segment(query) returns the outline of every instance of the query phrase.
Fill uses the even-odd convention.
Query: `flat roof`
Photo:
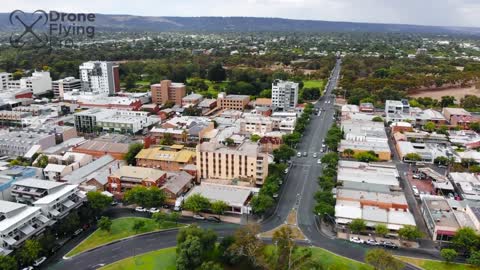
[[[163,150],[159,148],[149,148],[147,149],[142,149],[136,156],[137,159],[143,159],[163,161],[170,161],[184,163],[191,161],[197,154],[193,151],[183,149],[179,151],[175,151]]]
[[[156,169],[139,167],[135,166],[121,166],[120,169],[112,173],[112,176],[119,177],[119,178],[126,177],[130,178],[147,179],[156,180],[160,178],[165,175],[165,172],[161,170]]]
[[[404,193],[400,192],[383,193],[358,190],[349,189],[341,188],[337,188],[337,199],[341,200],[347,198],[358,200],[366,200],[379,202],[388,203],[402,204],[407,205],[407,201]]]
[[[34,205],[39,205],[50,204],[71,191],[76,189],[77,187],[77,185],[75,185],[65,184],[62,188],[48,195],[41,198],[34,202]]]
[[[78,169],[67,175],[62,177],[62,180],[66,181],[71,184],[79,184],[84,181],[87,176],[114,162],[116,160],[110,155],[104,155],[98,159]]]
[[[92,141],[88,141],[81,145],[76,147],[75,149],[106,152],[105,153],[111,152],[122,153],[127,153],[129,145],[127,144],[121,143],[105,142],[107,141],[90,140]]]
[[[253,190],[252,188],[236,186],[215,184],[203,182],[200,185],[193,187],[191,191],[186,195],[186,198],[195,194],[199,194],[213,201],[224,201],[229,205],[239,207],[244,206]]]
[[[397,170],[393,164],[393,167],[386,165],[371,164],[360,162],[340,160],[338,168],[338,175],[337,177],[338,181],[347,181],[365,183],[377,184],[393,186],[399,186],[399,182],[398,179],[399,175]]]
[[[24,186],[33,188],[44,189],[50,189],[65,185],[65,183],[52,181],[47,180],[43,180],[32,178],[25,178],[27,179],[20,180],[15,182],[14,185],[17,186]]]
[[[11,204],[16,204],[20,206],[16,207],[17,209],[25,207],[24,210],[11,217],[9,217],[1,221],[0,222],[0,231],[3,232],[13,229],[12,227],[18,225],[20,221],[26,221],[24,220],[33,214],[38,211],[40,211],[40,207],[36,207],[28,206],[22,204],[10,202],[7,202]],[[2,201],[0,204],[0,208],[1,206],[6,201]],[[13,207],[15,206],[10,206]]]

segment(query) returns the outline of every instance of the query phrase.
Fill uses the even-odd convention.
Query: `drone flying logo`
[[[26,44],[34,48],[39,48],[44,46],[48,44],[49,39],[47,34],[43,32],[40,32],[42,27],[44,27],[48,22],[48,15],[45,11],[41,10],[37,10],[32,13],[26,13],[20,10],[16,10],[11,13],[9,19],[11,25],[16,26],[23,26],[24,30],[22,34],[14,33],[10,36],[10,43],[12,47],[19,48],[23,48]]]

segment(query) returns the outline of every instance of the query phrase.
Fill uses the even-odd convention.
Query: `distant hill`
[[[263,31],[282,32],[351,32],[355,31],[362,32],[388,32],[411,33],[457,34],[465,34],[480,35],[480,28],[466,27],[449,27],[396,24],[363,23],[347,22],[340,22],[309,20],[299,20],[276,18],[242,17],[163,17],[120,15],[113,15],[97,14],[95,24],[94,24],[98,30],[118,32],[116,31],[137,31],[139,32],[148,31],[156,32],[165,31],[208,32],[259,32]],[[9,13],[0,13],[0,31],[8,31],[13,29],[9,22]]]

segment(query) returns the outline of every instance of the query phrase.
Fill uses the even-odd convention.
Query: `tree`
[[[321,92],[320,88],[316,87],[312,87],[314,88],[304,88],[302,89],[300,97],[304,100],[311,101],[316,100],[320,98],[320,92]]]
[[[324,155],[321,159],[322,163],[327,164],[329,167],[336,168],[336,167],[338,163],[339,157],[337,153],[332,152]]]
[[[222,65],[223,64],[217,63],[215,64],[214,64],[208,69],[207,76],[208,80],[216,82],[220,82],[225,80],[226,78],[226,72]]]
[[[378,235],[383,237],[384,236],[389,233],[389,230],[387,226],[383,224],[377,224],[375,227],[375,233]]]
[[[125,154],[124,159],[129,165],[136,165],[136,160],[135,158],[138,153],[143,149],[144,145],[141,143],[134,143],[129,145],[128,152]]]
[[[441,107],[448,107],[454,105],[456,99],[454,98],[456,97],[450,96],[442,96],[441,99],[440,103]]]
[[[131,73],[124,77],[125,86],[126,90],[131,90],[135,88],[136,86],[136,82],[138,79],[138,75]]]
[[[470,129],[475,131],[476,132],[480,132],[480,123],[478,122],[472,122],[474,123],[470,123],[469,126]]]
[[[449,158],[448,158],[444,156],[439,156],[434,159],[434,163],[438,165],[448,165],[450,162]]]
[[[250,137],[250,140],[253,142],[258,142],[261,138],[262,137],[256,134],[252,134]]]
[[[468,259],[467,260],[468,263],[476,266],[480,267],[480,250],[476,250],[478,251],[472,251]]]
[[[230,146],[234,145],[235,142],[234,141],[232,138],[226,138],[225,140],[225,144],[228,146]]]
[[[436,124],[434,122],[428,121],[430,122],[425,123],[424,128],[427,132],[432,133],[436,128]]]
[[[391,253],[383,249],[377,249],[372,249],[368,251],[367,252],[365,256],[365,262],[370,265],[372,265],[375,270],[399,270],[404,268],[404,264],[393,257]]]
[[[180,213],[176,212],[172,212],[168,215],[167,219],[170,221],[176,223],[174,224],[178,224],[178,221],[181,215]]]
[[[140,206],[148,208],[153,207],[158,207],[163,205],[166,199],[166,196],[164,191],[155,186],[148,188],[144,186],[137,186],[125,192],[124,199],[128,202],[134,204],[140,205]]]
[[[253,197],[251,203],[253,213],[258,214],[262,214],[272,207],[273,207],[274,203],[275,203],[272,197],[262,194],[260,194]]]
[[[328,216],[333,217],[335,214],[335,208],[331,204],[324,202],[318,202],[315,207],[314,210],[315,214],[316,214],[322,217]]]
[[[145,220],[141,219],[139,220],[135,220],[133,226],[132,224],[132,229],[137,233],[144,228],[145,224]]]
[[[190,226],[183,228],[180,229],[178,234],[177,235],[177,245],[178,247],[181,243],[185,242],[189,235],[190,236],[195,236],[199,238],[202,246],[202,249],[206,251],[208,253],[214,250],[217,238],[217,237],[216,233],[212,230],[205,230],[199,227],[195,224],[190,225]],[[178,254],[178,249],[177,252]]]
[[[199,194],[192,194],[194,195],[190,196],[184,201],[183,208],[193,212],[196,213],[207,210],[209,209],[211,205],[209,200],[205,197]]]
[[[178,245],[177,252],[176,268],[179,270],[186,270],[195,269],[201,265],[203,261],[204,253],[205,252],[202,247],[199,237],[195,236],[189,235],[184,242]]]
[[[158,213],[153,213],[152,215],[152,219],[153,219],[158,223],[161,225],[166,221],[167,221],[168,217],[168,214],[167,214],[163,212],[156,212]],[[175,213],[177,212],[172,212]]]
[[[12,256],[8,256],[0,255],[0,269],[5,270],[17,270],[18,268],[17,261]]]
[[[295,155],[295,150],[288,146],[289,145],[282,144],[279,148],[275,149],[272,153],[274,157],[274,161],[277,163],[279,163],[284,162],[288,160],[293,156]]]
[[[109,217],[103,216],[98,220],[97,225],[97,227],[101,230],[108,232],[112,231],[111,230],[112,222]]]
[[[173,145],[175,143],[174,139],[172,135],[168,133],[166,133],[160,141],[160,145]]]
[[[463,227],[465,228],[458,229],[451,241],[455,250],[460,253],[463,254],[469,254],[472,249],[475,249],[479,247],[480,243],[480,238],[473,229],[468,227]]]
[[[112,198],[105,195],[100,192],[96,191],[91,191],[87,193],[87,197],[88,205],[94,212],[95,214],[99,214],[100,213],[109,206],[110,206],[113,201],[113,199]]]
[[[36,161],[34,165],[36,167],[41,168],[45,168],[49,163],[48,156],[42,154],[42,155],[39,156]]]
[[[33,239],[28,239],[20,249],[17,255],[19,260],[20,261],[22,265],[29,265],[35,261],[39,256],[41,251],[41,247],[38,241]]]
[[[196,107],[190,106],[185,108],[183,114],[185,116],[201,116],[202,114],[202,109]]]
[[[229,250],[234,254],[238,256],[246,257],[249,261],[254,267],[258,267],[264,265],[264,244],[257,236],[260,232],[260,228],[258,224],[248,224],[235,231],[234,236],[234,241]]]
[[[207,262],[203,262],[200,267],[199,270],[222,270],[224,269],[220,264],[213,261],[209,261]]]
[[[375,122],[384,122],[383,118],[379,116],[376,116],[372,118],[372,121]]]
[[[343,156],[348,158],[352,157],[355,153],[354,150],[350,149],[345,149],[343,152]]]
[[[441,257],[445,260],[446,263],[449,263],[455,260],[455,259],[458,255],[458,253],[453,249],[446,248],[442,249],[440,253]]]
[[[60,221],[59,226],[58,226],[56,231],[61,235],[70,235],[80,227],[80,218],[77,212],[75,211],[71,213],[66,217],[66,218]]]
[[[409,153],[404,156],[404,160],[413,161],[421,161],[422,159],[422,157],[417,153]]]
[[[225,211],[229,208],[229,206],[226,202],[219,200],[212,202],[210,207],[212,212],[220,217],[220,215],[223,215]]]
[[[410,240],[414,240],[418,239],[422,237],[422,233],[419,231],[417,227],[411,225],[407,225],[398,230],[398,236],[399,234],[400,238]]]
[[[353,232],[351,233],[359,233],[363,232],[366,228],[366,222],[362,219],[353,219],[348,225],[349,229]]]
[[[375,162],[379,160],[379,158],[375,155],[377,154],[370,152],[372,151],[367,151],[369,152],[359,152],[355,154],[354,153],[354,158],[359,161],[362,162]]]

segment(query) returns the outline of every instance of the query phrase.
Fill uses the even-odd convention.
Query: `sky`
[[[222,0],[86,0],[1,0],[0,12],[10,12],[17,9],[28,11],[33,11],[38,9],[68,12],[86,12],[110,14],[124,14],[148,16],[235,16],[258,17],[273,17],[297,19],[362,22],[411,24],[448,26],[461,26],[480,27],[480,0]]]

